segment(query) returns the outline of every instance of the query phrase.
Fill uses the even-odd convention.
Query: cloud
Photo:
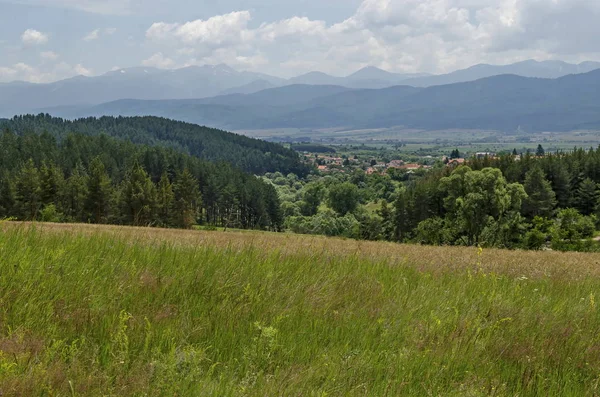
[[[156,53],[149,58],[143,61],[142,64],[143,66],[154,67],[162,69],[167,69],[171,68],[175,66],[175,62],[171,58],[166,58],[163,54],[159,52],[160,53]]]
[[[59,55],[52,51],[45,51],[40,53],[40,57],[45,61],[54,61],[58,59]]]
[[[92,41],[98,39],[100,35],[100,29],[95,29],[86,35],[83,39],[85,41]]]
[[[13,65],[0,67],[0,82],[7,82],[19,80],[34,83],[47,83],[71,77],[76,75],[93,76],[93,71],[80,64],[72,65],[65,62],[60,62],[55,64],[45,63],[38,66],[33,66],[23,62],[20,62]]]
[[[151,25],[145,36],[164,56],[180,65],[191,62],[206,63],[217,61],[259,68],[263,71],[290,75],[316,69],[332,73],[349,73],[363,66],[372,65],[400,72],[428,71],[441,73],[483,62],[503,64],[533,58],[540,60],[561,58],[572,61],[594,58],[600,60],[600,41],[596,40],[600,32],[600,1],[594,0],[364,0],[351,17],[334,24],[298,16],[251,26],[252,14],[248,11],[239,11],[206,19],[175,23],[158,22]]]
[[[104,29],[96,29],[88,33],[83,39],[85,41],[93,41],[98,39],[103,35],[112,35],[118,30],[115,28],[106,28]]]
[[[82,76],[91,76],[93,75],[93,71],[92,70],[85,67],[81,64],[76,64],[73,68],[73,72],[74,70],[76,74]]]
[[[22,34],[21,38],[22,42],[27,46],[40,45],[46,44],[49,40],[47,35],[39,31],[32,29],[28,29]]]

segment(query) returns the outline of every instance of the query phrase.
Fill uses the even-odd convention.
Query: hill
[[[600,128],[600,69],[584,74],[570,75],[556,79],[529,78],[512,75],[495,76],[471,82],[421,88],[398,86],[382,89],[349,90],[342,88],[304,85],[283,87],[264,91],[249,95],[239,95],[192,101],[122,101],[78,110],[78,115],[122,114],[127,115],[152,114],[233,129],[314,128],[344,127],[355,128],[405,127],[427,129],[468,128],[507,131],[566,131],[578,129]]]
[[[598,255],[527,252],[410,246],[257,233],[175,231],[171,230],[43,224],[34,227],[4,223],[0,235],[1,273],[0,350],[0,390],[6,395],[41,395],[49,390],[58,395],[267,395],[592,395],[600,368],[596,339],[600,323],[595,295],[599,287]]]
[[[79,119],[71,121],[44,115],[37,116],[20,116],[4,122],[0,121],[0,130],[6,128],[19,133],[30,131],[40,133],[45,131],[60,139],[71,132],[75,132],[95,136],[102,134],[128,140],[134,143],[171,147],[202,159],[214,162],[227,162],[246,171],[259,174],[278,171],[285,173],[295,173],[302,176],[307,174],[308,169],[300,160],[296,152],[279,145],[207,127],[155,117],[108,117]]]

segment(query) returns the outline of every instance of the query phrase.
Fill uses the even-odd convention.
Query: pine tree
[[[525,200],[523,207],[523,213],[531,219],[537,216],[546,218],[550,218],[557,203],[556,200],[556,195],[552,189],[550,182],[545,179],[544,173],[540,167],[536,166],[527,173],[525,178],[524,189],[528,196]]]
[[[598,186],[595,182],[588,178],[586,178],[580,184],[576,194],[576,207],[582,214],[586,216],[590,215],[595,212],[598,205],[598,200],[599,196],[598,191]]]
[[[156,205],[156,189],[149,176],[145,170],[139,165],[135,165],[128,174],[123,184],[120,198],[123,208],[125,217],[127,222],[136,226],[143,225],[148,225],[152,223]]]
[[[190,172],[187,168],[178,175],[173,187],[175,199],[174,208],[174,214],[175,226],[177,227],[189,229],[195,224],[201,203],[201,195],[199,189],[199,184],[197,180]]]
[[[157,187],[157,219],[160,225],[160,226],[167,227],[173,225],[173,214],[174,196],[173,187],[165,170],[162,175]]]
[[[16,179],[16,205],[17,209],[16,213],[22,220],[35,220],[40,208],[41,194],[39,172],[35,166],[33,160],[29,159],[22,167]]]
[[[43,205],[56,204],[59,202],[59,195],[64,183],[64,176],[61,170],[54,164],[47,164],[44,162],[40,170],[41,192],[41,200]]]
[[[90,219],[94,223],[101,223],[105,221],[108,215],[111,196],[111,182],[104,165],[100,158],[96,157],[91,162],[89,168],[88,189],[88,193],[85,207]]]
[[[88,196],[88,178],[81,163],[77,163],[70,177],[65,182],[61,194],[62,200],[60,208],[61,212],[71,221],[80,222],[86,221],[85,212],[86,200]]]
[[[5,218],[9,217],[13,215],[13,209],[15,205],[15,188],[14,183],[8,171],[4,170],[0,176],[0,218]]]
[[[545,156],[545,151],[541,144],[539,144],[536,151],[536,156],[541,157]]]

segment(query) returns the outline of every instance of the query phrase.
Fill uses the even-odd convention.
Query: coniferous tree
[[[145,225],[150,225],[153,221],[153,217],[156,207],[157,194],[155,187],[146,171],[139,165],[135,165],[128,174],[123,184],[120,200],[124,208],[124,214],[126,218],[126,222],[136,226]]]
[[[82,222],[86,221],[85,211],[86,201],[88,197],[88,177],[81,163],[78,163],[69,178],[65,181],[61,195],[62,200],[60,208],[61,210],[68,220],[76,222]]]
[[[111,181],[107,173],[104,165],[99,157],[95,157],[91,162],[89,168],[88,189],[88,193],[85,207],[90,219],[94,223],[101,223],[105,221],[108,215],[111,197]]]
[[[40,170],[41,194],[41,200],[43,205],[47,205],[59,202],[59,195],[63,187],[64,181],[64,176],[61,170],[53,163],[49,164],[44,162]]]
[[[173,186],[174,196],[175,196],[174,209],[174,223],[176,227],[190,229],[196,222],[201,202],[201,196],[197,180],[190,172],[187,168],[178,175]]]
[[[41,195],[39,171],[35,166],[33,160],[29,159],[23,166],[17,176],[16,181],[16,205],[17,209],[16,214],[20,219],[27,220],[36,220],[41,203]]]
[[[586,178],[580,184],[576,194],[576,207],[582,214],[586,216],[590,215],[594,213],[598,205],[598,200],[599,196],[598,191],[598,186],[592,179]]]
[[[525,200],[523,207],[523,213],[531,219],[537,216],[547,218],[551,217],[556,206],[556,195],[552,189],[550,182],[545,179],[544,173],[540,167],[536,166],[527,173],[525,178],[524,189],[528,196]]]
[[[14,215],[13,210],[15,203],[15,188],[14,183],[8,171],[3,170],[0,176],[0,218],[6,218]]]
[[[173,221],[173,214],[174,196],[173,187],[165,170],[162,175],[157,187],[157,219],[160,226],[167,227],[172,225]]]
[[[541,144],[539,144],[536,151],[536,156],[541,157],[545,156],[545,151]]]

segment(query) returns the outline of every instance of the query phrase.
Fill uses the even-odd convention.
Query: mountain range
[[[58,110],[61,114],[81,112],[83,108],[87,108],[109,102],[126,99],[145,100],[181,100],[200,99],[238,94],[250,95],[262,91],[282,87],[302,85],[336,86],[348,89],[382,89],[400,85],[407,85],[415,87],[425,87],[470,81],[503,74],[513,74],[525,77],[556,78],[571,74],[584,73],[600,68],[600,63],[586,62],[576,65],[558,61],[527,61],[504,66],[480,65],[443,75],[391,73],[374,67],[366,67],[348,76],[340,77],[314,72],[288,79],[284,79],[261,73],[238,71],[224,64],[218,65],[193,66],[174,70],[165,70],[147,67],[140,67],[116,70],[97,77],[80,76],[48,84],[38,84],[18,82],[0,84],[0,117],[10,117],[15,114],[36,113],[45,110]]]
[[[577,129],[600,128],[600,69],[586,73],[569,75],[555,79],[502,75],[484,78],[475,81],[427,87],[397,86],[379,89],[354,89],[338,86],[310,85],[293,85],[273,88],[249,94],[233,94],[201,99],[157,100],[121,100],[99,105],[74,109],[56,108],[49,110],[52,114],[70,118],[89,116],[114,115],[132,116],[143,115],[161,116],[199,124],[234,130],[292,128],[320,129],[325,128],[384,128],[397,127],[427,129],[463,128],[468,129],[487,129],[505,131],[568,131]]]

